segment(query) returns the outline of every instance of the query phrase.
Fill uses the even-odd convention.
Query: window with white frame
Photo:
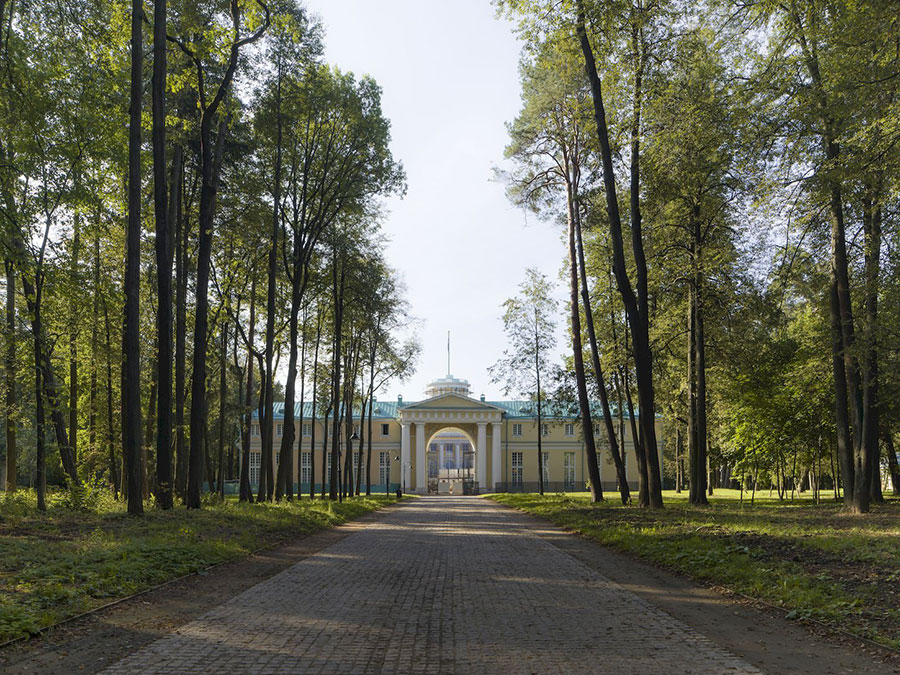
[[[598,421],[598,423],[594,423],[593,427],[594,429],[594,434],[596,435],[600,435],[601,433],[601,425]]]
[[[544,486],[546,487],[550,480],[549,476],[550,476],[549,466],[550,462],[550,452],[542,452],[542,470]]]
[[[358,469],[360,473],[364,475],[365,471],[365,458],[363,455],[362,462],[363,462],[361,467],[359,463],[360,459],[360,454],[357,450],[353,454],[353,467],[354,475]]]
[[[566,423],[565,426],[565,436],[569,437],[573,437],[575,433],[574,428],[574,423]]]
[[[512,466],[511,475],[512,485],[515,487],[521,487],[523,484],[523,452],[511,452],[511,460]]]
[[[310,437],[312,432],[312,424],[310,423],[303,423],[302,428],[302,435],[305,437]]]
[[[259,425],[255,423],[251,425],[251,436],[255,437],[259,437]]]
[[[564,455],[564,483],[566,488],[573,488],[575,485],[575,452],[566,452]]]
[[[390,428],[388,423],[382,423],[381,426],[381,437],[385,437],[389,436],[390,432]]]
[[[512,435],[517,437],[521,437],[522,435],[522,424],[520,423],[514,423],[512,426]]]
[[[549,425],[545,423],[541,423],[541,435],[544,436],[548,436],[549,434]]]
[[[255,452],[251,452],[249,455],[249,482],[252,484],[258,484],[259,480],[261,463],[261,453]]]
[[[385,485],[390,481],[390,456],[389,452],[383,451],[379,453],[379,483]]]
[[[283,423],[278,423],[276,426],[276,435],[280,438],[283,434]]]
[[[305,451],[301,453],[301,483],[308,484],[312,482],[311,465],[311,453]]]

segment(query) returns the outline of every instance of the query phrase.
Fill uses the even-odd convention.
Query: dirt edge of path
[[[530,522],[535,534],[598,573],[634,593],[650,604],[664,611],[765,672],[772,673],[813,673],[820,674],[900,672],[900,660],[895,653],[825,627],[788,621],[781,612],[761,604],[726,595],[713,587],[705,586],[685,576],[659,568],[636,557],[614,551],[576,532],[566,530],[540,517],[485,498],[499,508],[514,510]]]
[[[71,673],[95,673],[204,614],[215,607],[305,558],[326,548],[382,517],[389,510],[402,507],[406,501],[385,506],[339,526],[297,537],[269,548],[223,564],[208,571],[177,580],[147,593],[126,600],[112,607],[100,610],[78,619],[60,624],[33,638],[12,644],[0,651],[0,671],[13,675],[36,673],[43,675],[67,675]]]

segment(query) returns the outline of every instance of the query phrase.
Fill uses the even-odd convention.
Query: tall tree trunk
[[[151,359],[149,366],[151,377],[150,390],[144,438],[141,447],[141,459],[142,473],[141,477],[143,498],[148,500],[150,491],[150,481],[149,470],[151,457],[150,456],[151,449],[154,445],[156,422],[158,383],[156,379],[158,370],[156,364],[155,359]]]
[[[695,206],[692,213],[692,271],[693,277],[690,288],[691,325],[690,338],[694,370],[691,375],[693,383],[695,427],[692,437],[690,503],[697,505],[707,505],[707,483],[708,479],[707,470],[708,461],[707,454],[707,410],[705,342],[702,301],[701,238],[701,227],[699,215],[699,209]]]
[[[302,266],[299,235],[295,233],[293,252],[293,273],[291,279],[291,302],[289,318],[289,359],[287,376],[283,419],[284,423],[277,480],[275,498],[278,502],[284,496],[292,497],[292,454],[295,436],[295,399],[298,357],[299,313],[305,286],[306,273]]]
[[[227,126],[225,118],[220,119],[214,149],[212,145],[211,130],[213,112],[208,108],[201,117],[201,189],[199,209],[199,225],[195,303],[194,349],[192,363],[192,371],[188,479],[186,507],[191,508],[201,508],[200,496],[203,480],[204,453],[208,446],[207,364],[209,308],[208,296],[213,227],[213,219],[222,153]]]
[[[675,459],[676,481],[676,486],[675,491],[680,494],[682,491],[683,482],[682,467],[682,445],[681,426],[676,421],[675,430],[676,434],[675,443]]]
[[[603,501],[603,493],[593,432],[592,418],[586,383],[581,332],[581,324],[579,308],[578,264],[576,250],[575,197],[572,193],[572,186],[567,184],[567,207],[570,285],[570,309],[573,352],[576,381],[589,476],[592,502]],[[542,429],[538,428],[538,439]]]
[[[359,368],[360,374],[360,386],[361,410],[359,430],[357,462],[355,480],[355,487],[354,494],[359,497],[360,493],[363,467],[364,455],[364,441],[366,434],[364,430],[366,418],[368,399],[365,395],[364,378],[364,372],[362,368]],[[369,416],[371,416],[371,410],[369,410]],[[366,467],[368,470],[368,463]]]
[[[627,504],[630,499],[630,491],[627,481],[625,467],[616,434],[609,403],[605,380],[601,364],[599,348],[594,323],[586,271],[581,222],[580,206],[576,206],[575,212],[576,222],[577,249],[581,287],[581,294],[593,365],[610,451],[616,469],[620,495],[623,504]]]
[[[842,354],[843,352],[839,304],[836,280],[832,274],[829,292],[831,331],[832,363],[835,397],[836,445],[844,503],[851,504],[854,490],[854,473],[852,441],[850,434],[850,425],[848,413],[848,394],[846,369]]]
[[[186,380],[186,343],[187,319],[186,315],[188,263],[188,237],[184,222],[183,195],[184,173],[183,166],[178,180],[181,185],[177,202],[175,225],[175,349],[174,357],[175,371],[175,388],[174,392],[175,406],[175,493],[185,502],[186,497],[188,454],[185,441],[184,411],[187,393]]]
[[[46,511],[45,495],[46,487],[44,407],[42,378],[40,342],[34,340],[35,376],[36,438],[36,477],[35,484],[38,510],[42,512]]]
[[[535,363],[536,385],[537,421],[538,425],[537,442],[537,451],[538,455],[537,460],[539,484],[539,494],[543,495],[545,490],[544,481],[543,450],[542,451],[543,421],[542,398],[540,371],[540,337],[538,327],[537,314],[537,310],[535,307]],[[495,491],[497,486],[492,486]]]
[[[317,310],[317,324],[312,375],[313,388],[312,397],[311,424],[310,457],[310,486],[309,491],[311,500],[315,498],[315,441],[317,404],[318,400],[317,395],[317,390],[320,340],[321,336],[322,318],[322,314],[321,310]],[[324,493],[324,479],[323,481],[323,495]],[[323,427],[327,424],[323,421]],[[324,468],[323,470],[323,480],[324,478]]]
[[[584,57],[586,74],[590,83],[602,163],[604,184],[613,254],[613,270],[629,323],[631,327],[640,412],[641,444],[647,466],[649,507],[663,508],[662,487],[655,426],[655,406],[652,376],[652,355],[649,338],[649,323],[646,285],[647,271],[641,234],[639,202],[639,135],[632,130],[631,192],[632,196],[632,243],[637,271],[638,291],[636,296],[629,278],[625,260],[621,220],[616,192],[615,177],[602,94],[601,82],[585,27],[584,0],[576,0],[576,31]],[[639,128],[641,86],[640,78],[635,78],[634,127]]]
[[[257,498],[258,502],[269,498],[268,479],[268,468],[272,464],[273,442],[273,414],[274,400],[273,383],[274,375],[272,367],[273,361],[276,305],[276,278],[278,245],[281,226],[279,211],[281,204],[282,140],[281,92],[282,66],[280,56],[277,61],[276,102],[276,147],[272,199],[273,206],[271,243],[268,255],[268,263],[265,350],[265,400],[263,418],[261,422],[261,458],[262,464]]]
[[[288,486],[292,475],[291,456],[293,448],[295,435],[295,399],[297,372],[299,322],[298,318],[300,297],[299,286],[299,279],[295,278],[292,293],[289,322],[289,355],[287,377],[285,388],[285,399],[283,411],[283,432],[281,442],[280,459],[276,481],[275,500],[279,501],[288,494],[292,492],[292,486]]]
[[[334,401],[330,398],[329,404],[323,419],[322,463],[321,475],[322,479],[321,491],[321,495],[323,499],[330,495],[330,486],[332,478],[332,472],[329,470],[327,457],[331,454],[328,448],[328,418],[331,413],[334,406]],[[331,389],[331,381],[328,388]]]
[[[696,331],[696,315],[694,311],[694,291],[692,285],[688,286],[688,310],[687,314],[688,332],[687,374],[688,384],[687,429],[688,453],[689,486],[689,502],[694,504],[697,487],[697,464],[698,460],[697,453],[698,440],[697,427],[697,388],[696,375],[697,371],[695,362],[696,356],[694,335]]]
[[[878,202],[880,191],[876,189],[871,197],[867,197],[863,210],[865,274],[865,301],[863,391],[863,412],[864,426],[861,444],[863,450],[861,460],[869,464],[858,468],[868,474],[870,499],[874,502],[883,502],[880,475],[880,453],[879,434],[880,428],[878,394],[879,385],[878,352],[878,301],[880,270],[881,232],[881,209]]]
[[[78,369],[78,318],[76,310],[76,304],[72,303],[70,310],[69,343],[69,441],[73,458],[77,461],[78,404],[79,392]],[[77,210],[73,217],[72,257],[70,274],[74,287],[79,287],[78,271],[81,236],[81,223],[80,214]]]
[[[261,26],[254,34],[238,40],[240,25],[240,6],[236,0],[231,1],[231,14],[234,39],[231,45],[228,63],[221,81],[210,103],[200,113],[200,145],[201,187],[199,209],[199,224],[194,343],[190,422],[190,450],[186,506],[190,508],[200,508],[200,490],[202,486],[203,438],[208,432],[208,411],[206,395],[208,331],[208,291],[215,206],[224,142],[227,130],[227,117],[220,116],[214,150],[212,143],[212,126],[222,102],[230,91],[241,47],[259,39],[269,26],[270,17],[267,5],[261,3],[265,16]],[[200,103],[205,106],[202,71],[198,80]]]
[[[305,308],[302,326],[302,341],[300,359],[300,392],[298,430],[297,455],[298,461],[296,479],[297,477],[297,491],[296,496],[299,501],[302,497],[302,445],[304,417],[305,389],[306,363],[307,312]],[[290,478],[287,485],[289,493],[293,492]]]
[[[106,353],[106,384],[107,394],[106,398],[107,408],[107,425],[106,442],[108,450],[109,469],[109,478],[114,497],[117,501],[121,483],[118,470],[118,466],[115,454],[115,439],[113,405],[113,372],[111,332],[107,302],[103,298],[103,309],[105,329]]]
[[[366,496],[371,496],[372,456],[373,413],[374,405],[374,391],[375,369],[377,346],[377,335],[378,331],[372,331],[372,343],[370,347],[369,372],[369,385],[368,389],[369,409],[367,433],[366,484]]]
[[[845,502],[856,512],[869,511],[870,477],[871,466],[867,448],[862,442],[865,432],[864,407],[858,360],[855,354],[855,339],[849,279],[849,266],[847,254],[842,187],[837,178],[828,178],[831,231],[831,289],[832,352],[835,380],[836,420],[838,436],[838,449],[843,477]],[[825,159],[828,164],[838,164],[840,148],[819,66],[819,61],[813,45],[808,42],[806,32],[799,15],[793,12],[792,17],[796,27],[805,65],[811,81],[811,91],[817,102],[822,123],[821,138]]]
[[[131,72],[128,181],[128,220],[126,236],[126,253],[124,283],[125,302],[123,332],[122,402],[122,440],[128,486],[128,512],[132,515],[143,514],[141,457],[140,344],[140,329],[139,320],[141,207],[141,108],[143,51],[142,36],[143,4],[133,0],[131,10]]]
[[[98,379],[99,357],[99,329],[98,325],[100,314],[100,243],[99,226],[101,218],[98,204],[96,223],[96,230],[93,240],[93,251],[92,270],[93,288],[90,370],[88,431],[89,435],[89,447],[92,454],[96,452],[98,445],[98,407],[99,386]]]
[[[228,336],[227,322],[223,322],[222,331],[222,340],[220,360],[219,415],[218,464],[217,488],[220,498],[224,501],[225,459],[225,424],[227,405],[227,358]]]
[[[621,376],[627,409],[635,456],[639,477],[639,504],[647,505],[649,501],[649,485],[646,459],[642,447],[642,442],[640,430],[638,426],[630,383],[630,371],[627,362],[621,371]]]
[[[339,264],[336,247],[333,247],[332,281],[333,289],[334,321],[332,384],[332,399],[335,403],[336,408],[332,424],[332,467],[330,479],[329,499],[334,500],[339,498],[340,476],[340,445],[341,391],[340,387],[341,379],[341,346],[343,310],[344,270],[342,264],[339,275],[338,268]]]
[[[166,177],[166,81],[167,73],[166,48],[167,0],[154,0],[152,102],[152,136],[154,195],[154,211],[156,230],[155,250],[158,293],[157,324],[158,403],[157,418],[157,443],[156,452],[157,502],[163,510],[173,507],[171,452],[172,418],[172,293],[171,285],[172,247],[170,229],[173,215],[168,200]],[[172,167],[172,191],[176,191],[180,185],[180,147],[175,149]],[[173,203],[178,198],[173,194]]]
[[[342,414],[344,418],[343,435],[344,451],[343,460],[343,477],[341,485],[341,498],[349,495],[352,482],[352,465],[353,445],[352,441],[353,413],[352,409],[355,378],[353,370],[353,362],[354,338],[352,330],[348,341],[346,359],[344,366]]]
[[[17,396],[15,375],[16,371],[16,349],[15,268],[13,262],[7,258],[6,263],[7,286],[6,309],[6,318],[7,340],[5,356],[6,378],[6,490],[13,493],[16,489],[17,453]]]
[[[240,478],[239,501],[253,503],[253,497],[249,479],[249,468],[251,437],[252,415],[253,409],[252,398],[254,386],[253,370],[254,348],[256,287],[257,279],[255,268],[252,272],[249,321],[248,332],[247,369],[247,379],[245,399],[245,422],[243,426]]]

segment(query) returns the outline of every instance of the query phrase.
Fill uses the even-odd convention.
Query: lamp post
[[[386,480],[385,493],[387,497],[390,492],[389,487],[390,489],[390,463],[389,463],[385,478]],[[394,456],[391,461],[400,462],[400,457],[398,456]]]

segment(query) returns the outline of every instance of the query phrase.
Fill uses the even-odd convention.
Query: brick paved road
[[[591,570],[532,532],[533,522],[515,512],[477,497],[428,497],[410,501],[386,512],[380,520],[254,587],[111,667],[106,673],[497,673],[686,673],[746,673],[758,671],[694,631]]]

